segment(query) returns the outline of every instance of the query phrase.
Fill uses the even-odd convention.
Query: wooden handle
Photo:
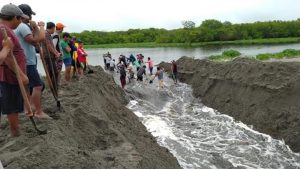
[[[15,72],[17,79],[21,92],[24,102],[26,108],[28,112],[28,114],[33,114],[32,111],[29,100],[27,96],[27,93],[24,86],[22,81],[21,78],[19,70],[19,67],[16,60],[15,55],[14,57],[13,52],[11,49],[10,54],[13,60],[13,66],[14,70],[13,71]],[[7,33],[5,28],[1,28],[1,31],[4,38],[6,40],[8,37]]]

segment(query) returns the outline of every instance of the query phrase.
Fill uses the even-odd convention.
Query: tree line
[[[153,28],[145,29],[130,29],[126,31],[105,32],[103,31],[84,31],[80,33],[72,33],[72,35],[85,42],[85,44],[92,45],[103,44],[126,43],[141,43],[145,42],[168,43],[192,43],[201,42],[220,41],[243,40],[273,38],[298,37],[300,36],[300,20],[288,21],[275,21],[261,22],[249,23],[233,24],[227,21],[223,22],[213,19],[203,21],[198,27],[193,21],[182,21],[183,28],[170,30]]]

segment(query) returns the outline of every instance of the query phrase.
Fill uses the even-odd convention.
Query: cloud
[[[199,26],[204,19],[217,19],[222,21],[229,21],[235,23],[274,20],[293,20],[299,18],[300,5],[300,1],[296,0],[253,0],[249,1],[233,0],[145,0],[109,0],[101,1],[97,0],[71,1],[52,0],[48,1],[46,6],[45,1],[27,0],[26,3],[30,5],[37,14],[33,19],[46,21],[61,22],[67,25],[66,31],[73,32],[80,32],[84,30],[100,30],[109,31],[126,30],[132,28],[151,28],[149,27],[172,29],[182,27],[181,20],[192,20]],[[1,0],[2,4],[11,2],[18,5],[25,2],[22,0]]]

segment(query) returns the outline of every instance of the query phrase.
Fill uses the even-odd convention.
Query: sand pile
[[[63,92],[60,97],[62,109],[58,110],[54,99],[49,90],[45,91],[43,98],[43,106],[45,110],[54,120],[37,120],[39,128],[47,128],[49,133],[41,136],[37,136],[29,120],[22,114],[21,121],[21,129],[22,135],[17,138],[8,138],[9,130],[6,118],[2,118],[0,129],[0,159],[5,168],[11,169],[22,168],[41,168],[45,169],[50,168],[60,168],[64,169],[68,168],[79,169],[83,168],[90,169],[95,168],[108,169],[112,168],[141,169],[148,169],[152,168],[163,169],[175,169],[180,167],[177,161],[167,149],[159,146],[154,138],[146,129],[134,114],[124,106],[128,103],[124,92],[113,80],[112,76],[106,74],[101,67],[94,68],[95,73],[78,80],[74,80],[71,84],[62,86]]]
[[[287,63],[281,62],[262,62],[251,59],[243,58],[238,58],[231,62],[217,63],[206,60],[197,60],[187,57],[182,57],[177,61],[179,72],[178,74],[181,81],[192,85],[194,95],[202,100],[203,103],[207,105],[231,116],[249,125],[253,125],[255,129],[261,132],[269,134],[275,138],[280,139],[284,139],[287,144],[296,152],[300,152],[300,62]],[[171,64],[161,63],[168,70]]]

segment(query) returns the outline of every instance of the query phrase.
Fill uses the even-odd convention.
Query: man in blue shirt
[[[41,79],[38,72],[37,67],[37,58],[35,48],[36,45],[39,45],[39,42],[43,41],[45,38],[45,34],[44,23],[42,22],[38,22],[38,26],[34,21],[31,20],[33,14],[34,16],[36,12],[33,12],[30,6],[26,4],[22,4],[18,6],[23,12],[25,15],[29,16],[29,19],[22,18],[22,23],[15,30],[15,32],[21,44],[21,45],[25,52],[26,58],[27,71],[27,75],[29,80],[29,86],[32,91],[30,99],[30,101],[32,105],[35,110],[34,115],[35,116],[39,118],[50,118],[47,114],[42,111],[41,102],[41,97],[42,91],[44,84]]]

